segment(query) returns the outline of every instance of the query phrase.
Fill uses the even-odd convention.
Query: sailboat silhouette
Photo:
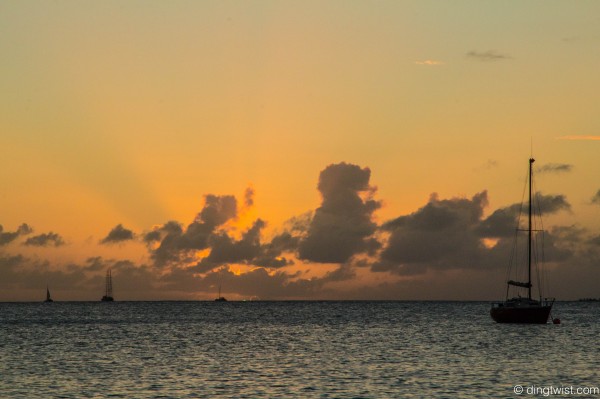
[[[47,303],[53,302],[53,300],[51,298],[48,286],[47,287],[47,293],[46,298],[44,302]]]
[[[534,252],[537,246],[533,245],[533,233],[544,231],[533,227],[534,197],[532,192],[533,188],[533,164],[536,160],[530,157],[529,161],[528,184],[529,189],[528,200],[528,227],[525,231],[528,233],[527,242],[527,257],[526,261],[527,271],[527,282],[511,280],[507,280],[506,300],[502,302],[493,303],[490,314],[494,321],[501,323],[524,323],[543,324],[547,323],[554,302],[554,298],[550,298],[542,299],[542,294],[541,285],[539,288],[539,300],[532,297],[532,261],[537,261],[538,257]],[[510,287],[515,287],[518,289],[526,289],[527,297],[520,296],[509,298]],[[517,224],[517,232],[521,230]],[[538,209],[540,204],[536,204]],[[541,211],[539,216],[541,219]]]
[[[218,297],[215,300],[215,302],[225,302],[228,300],[225,297],[221,296],[221,285],[219,285]]]
[[[110,302],[114,301],[112,290],[112,280],[111,269],[108,269],[106,273],[106,279],[105,294],[102,298],[101,301],[106,302]]]

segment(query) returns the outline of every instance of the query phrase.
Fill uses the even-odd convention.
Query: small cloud
[[[244,196],[244,204],[246,208],[251,208],[254,204],[254,198],[255,192],[253,188],[252,187],[248,187],[245,191]]]
[[[508,55],[497,52],[493,50],[489,50],[484,52],[476,51],[471,51],[466,54],[468,58],[484,62],[499,61],[501,60],[512,59],[512,57]]]
[[[42,247],[51,246],[58,247],[64,245],[65,243],[61,236],[56,233],[51,232],[37,235],[29,238],[24,242],[24,245],[31,246],[35,246]]]
[[[600,141],[600,136],[592,135],[569,135],[565,136],[557,137],[557,140],[581,141]]]
[[[573,169],[573,165],[567,164],[563,164],[549,163],[541,166],[536,170],[540,173],[556,173],[569,172]]]
[[[30,226],[25,223],[23,223],[18,227],[17,232],[21,235],[27,235],[32,233],[33,231],[33,230]]]
[[[568,36],[570,37],[565,37],[561,39],[563,42],[568,43],[576,42],[581,40],[581,37],[579,36]]]
[[[101,244],[108,244],[117,243],[134,239],[134,233],[130,230],[123,227],[121,223],[111,230],[105,238],[100,241]]]
[[[437,66],[444,65],[444,62],[435,60],[424,60],[422,61],[415,61],[415,64],[419,65],[432,66]]]
[[[497,168],[499,164],[498,161],[490,159],[488,159],[485,163],[480,165],[473,169],[476,171],[487,170],[491,170]]]
[[[600,205],[600,190],[598,190],[596,194],[593,196],[591,201],[593,204]]]
[[[4,232],[1,224],[0,227],[0,246],[6,245],[13,241],[21,235],[32,234],[33,230],[30,226],[24,223],[18,227],[16,231],[12,232]]]

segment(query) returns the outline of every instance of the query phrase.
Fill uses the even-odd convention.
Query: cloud
[[[267,224],[258,218],[249,229],[244,232],[239,240],[235,240],[227,232],[223,231],[212,234],[209,239],[209,243],[210,253],[190,269],[195,272],[204,273],[217,268],[223,265],[232,264],[243,264],[251,266],[257,266],[272,269],[276,269],[293,264],[292,260],[280,255],[284,252],[292,252],[297,248],[298,242],[298,238],[293,236],[287,232],[275,236],[269,243],[261,244],[261,231]]]
[[[551,163],[543,165],[542,165],[536,170],[540,173],[554,173],[571,172],[573,168],[573,165],[569,164],[562,164]]]
[[[132,231],[123,227],[122,224],[118,224],[109,232],[107,236],[100,241],[100,243],[105,244],[112,244],[119,243],[130,240],[133,240],[135,236]]]
[[[497,52],[493,50],[489,50],[487,51],[471,51],[466,54],[468,58],[480,61],[487,62],[499,61],[508,59],[512,59],[512,57],[508,55]]]
[[[424,60],[422,61],[415,61],[415,64],[419,65],[432,66],[437,66],[444,65],[444,62],[435,60]]]
[[[498,161],[490,159],[488,159],[486,163],[479,168],[480,169],[490,170],[498,167]]]
[[[253,259],[259,255],[261,246],[260,243],[260,231],[265,227],[265,223],[259,219],[254,222],[253,226],[243,233],[242,238],[237,241],[231,238],[226,232],[222,232],[211,235],[209,241],[210,253],[203,261],[211,264],[218,265],[229,263],[249,263]]]
[[[20,236],[29,234],[33,232],[33,230],[30,226],[24,223],[18,227],[16,231],[12,232],[4,232],[1,224],[0,227],[0,246],[6,245],[10,243]]]
[[[483,218],[484,209],[488,204],[487,191],[474,195],[471,199],[459,198],[440,200],[436,194],[432,194],[428,204],[411,214],[394,219],[384,224],[381,229],[390,233],[388,240],[381,253],[380,258],[372,264],[371,270],[377,272],[387,271],[405,276],[423,274],[430,270],[491,269],[503,266],[512,250],[521,204],[515,204],[495,210],[487,218]],[[545,254],[547,260],[558,260],[568,258],[573,252],[558,238],[564,236],[564,231],[556,230],[545,233]],[[549,214],[564,210],[570,210],[570,206],[563,195],[546,195],[536,193],[537,209],[543,214]],[[495,245],[487,245],[485,240],[491,240]]]
[[[470,199],[462,198],[454,198],[446,200],[440,200],[436,194],[432,194],[428,203],[417,211],[409,215],[399,217],[385,224],[383,228],[391,233],[387,244],[381,254],[381,261],[373,266],[372,271],[390,271],[402,274],[415,274],[419,269],[422,273],[429,266],[435,266],[444,268],[461,267],[476,264],[482,244],[477,230],[484,208],[488,202],[486,191],[477,194]]]
[[[342,263],[348,260],[353,255],[370,250],[378,244],[371,238],[377,227],[372,219],[374,211],[381,206],[380,202],[373,199],[376,188],[369,185],[370,169],[347,163],[331,164],[320,173],[318,187],[323,199],[321,205],[315,212],[304,237],[299,244],[299,257],[304,260],[322,263]]]
[[[565,195],[544,195],[540,193],[535,193],[534,204],[537,211],[541,213],[542,215],[555,213],[562,210],[570,211],[571,206],[566,199]]]
[[[11,291],[18,297],[10,300],[20,299],[18,295],[23,295],[23,293],[33,292],[35,296],[39,291],[40,299],[42,298],[42,288],[45,295],[45,286],[50,284],[51,288],[55,288],[66,289],[74,291],[84,291],[89,288],[86,275],[80,268],[68,268],[64,270],[52,268],[50,262],[44,260],[34,259],[21,255],[0,255],[0,300],[9,300],[1,294]]]
[[[209,239],[215,230],[230,220],[237,217],[237,202],[234,196],[227,195],[219,196],[210,194],[205,196],[204,207],[191,224],[184,230],[178,222],[170,221],[146,234],[143,239],[149,246],[159,242],[158,247],[151,249],[151,255],[157,265],[162,266],[173,261],[187,261],[194,251],[202,250],[209,248]]]
[[[514,236],[517,220],[521,206],[521,204],[515,204],[508,207],[501,208],[496,210],[490,215],[479,223],[479,224],[476,228],[478,235],[483,238],[505,238]]]
[[[244,204],[246,208],[252,207],[254,203],[254,198],[255,192],[253,188],[252,187],[248,187],[245,191],[244,196]]]
[[[600,140],[600,136],[594,135],[569,135],[565,136],[557,137],[558,140],[579,141],[596,141]]]
[[[600,205],[600,190],[598,190],[594,196],[593,196],[591,200],[592,204],[595,204]]]
[[[51,246],[58,247],[66,244],[65,243],[61,236],[56,233],[51,232],[47,233],[41,234],[28,238],[24,243],[24,245],[29,246],[37,246],[42,247]]]

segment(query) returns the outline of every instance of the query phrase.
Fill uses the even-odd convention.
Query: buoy
[[[554,318],[553,320],[553,324],[560,324],[561,322],[559,318]]]

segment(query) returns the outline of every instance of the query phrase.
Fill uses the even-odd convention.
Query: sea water
[[[489,316],[490,303],[481,302],[326,302],[228,302],[0,303],[0,397],[5,398],[341,398],[464,398],[517,397],[515,386],[523,387],[525,397],[530,387],[576,387],[591,388],[600,387],[600,302],[564,302],[555,304],[553,313],[563,321],[560,325],[522,325],[496,324]],[[600,397],[589,390],[575,397]]]

